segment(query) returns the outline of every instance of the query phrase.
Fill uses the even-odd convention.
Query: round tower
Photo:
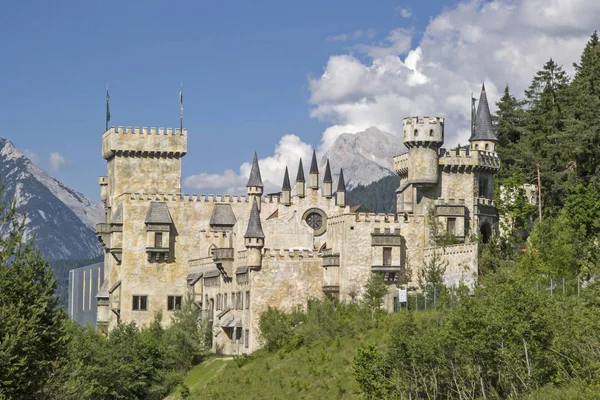
[[[403,142],[408,150],[408,181],[415,184],[436,184],[438,180],[438,150],[444,141],[444,118],[440,117],[429,117],[425,116],[421,119],[418,117],[408,117],[403,119]]]

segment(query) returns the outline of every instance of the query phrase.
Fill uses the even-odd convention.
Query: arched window
[[[418,136],[418,131],[416,128],[414,131],[414,135],[415,137]]]
[[[475,149],[478,150],[479,149],[478,144],[475,144]]]
[[[433,137],[434,136],[434,132],[433,129],[430,129],[429,133],[430,137]]]
[[[489,144],[485,144],[485,150],[488,150],[489,148]]]
[[[208,252],[208,256],[211,257],[215,256],[214,255],[214,250],[216,249],[216,245],[212,244],[209,248]]]

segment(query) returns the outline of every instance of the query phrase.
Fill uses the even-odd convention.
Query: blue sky
[[[600,15],[595,0],[578,0],[566,10],[559,0],[542,0],[452,1],[425,0],[407,1],[237,1],[233,2],[161,1],[24,1],[4,3],[0,18],[0,46],[3,61],[0,65],[0,137],[7,138],[57,178],[94,199],[100,198],[96,178],[107,173],[101,155],[101,135],[104,129],[105,85],[110,85],[112,125],[178,127],[178,93],[181,80],[184,85],[184,126],[188,128],[188,153],[184,160],[184,177],[201,175],[218,181],[229,168],[241,181],[255,149],[267,168],[280,175],[282,158],[274,149],[285,134],[295,134],[296,144],[318,148],[328,129],[355,131],[374,124],[395,134],[397,115],[429,111],[448,115],[455,120],[457,141],[469,110],[456,106],[485,80],[493,96],[510,80],[521,91],[534,70],[550,57],[565,57],[565,65],[574,62]],[[214,192],[217,186],[188,179],[185,185],[198,192]],[[488,61],[483,55],[491,47],[511,49]],[[525,55],[514,69],[501,64],[515,58],[515,52]],[[548,14],[540,17],[539,4],[547,4]],[[565,29],[572,16],[578,28]],[[529,21],[527,12],[536,14],[535,25]],[[561,14],[556,18],[552,6]]]
[[[100,153],[100,137],[104,127],[104,89],[108,82],[111,99],[112,125],[177,127],[179,122],[178,95],[180,81],[184,81],[184,123],[189,132],[189,151],[184,163],[184,173],[215,172],[238,167],[241,162],[251,159],[253,150],[268,153],[283,134],[295,133],[307,142],[317,144],[326,125],[309,116],[308,76],[321,74],[330,54],[343,51],[348,43],[332,38],[345,33],[371,29],[374,41],[398,25],[420,26],[443,5],[439,1],[393,2],[335,1],[181,2],[148,1],[140,2],[94,1],[18,1],[4,4],[0,19],[0,45],[4,61],[0,65],[0,135],[13,141],[20,150],[34,152],[40,165],[71,186],[94,198],[98,198],[97,177],[106,173]],[[63,154],[67,164],[54,171],[47,162],[52,152]],[[398,12],[398,6],[409,8],[414,16],[407,22]]]

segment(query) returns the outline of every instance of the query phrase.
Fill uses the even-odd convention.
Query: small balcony
[[[234,249],[232,248],[215,248],[213,251],[213,259],[215,262],[228,261],[233,261],[234,259]]]

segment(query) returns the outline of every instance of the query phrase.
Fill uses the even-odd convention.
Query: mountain
[[[329,157],[334,177],[334,183],[336,183],[340,167],[344,169],[345,184],[349,190],[360,185],[366,186],[387,176],[394,175],[393,168],[393,157],[405,151],[401,138],[380,130],[374,126],[364,131],[354,134],[346,133],[339,136],[330,148],[323,156],[320,164],[324,166]]]
[[[8,140],[0,138],[0,176],[4,184],[4,197],[8,200],[15,199],[18,211],[26,213],[26,238],[31,237],[35,231],[35,240],[42,254],[52,260],[65,259],[87,259],[99,256],[103,252],[95,234],[95,224],[102,221],[104,217],[103,206],[90,200],[80,193],[63,184],[39,168],[28,158],[16,149],[14,145]],[[0,226],[0,234],[4,230]]]
[[[382,178],[365,186],[357,186],[347,192],[346,200],[348,205],[353,206],[361,205],[372,212],[383,213],[395,213],[396,209],[396,194],[395,192],[399,185],[399,177],[396,175],[391,175]]]

